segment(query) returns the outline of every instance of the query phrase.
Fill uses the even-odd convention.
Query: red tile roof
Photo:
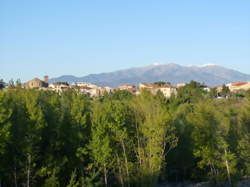
[[[233,85],[231,86],[241,86],[249,83],[245,82],[236,82],[231,84]]]
[[[92,88],[85,86],[79,86],[80,89],[91,90]]]

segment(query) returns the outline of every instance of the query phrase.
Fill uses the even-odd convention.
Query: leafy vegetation
[[[28,90],[18,87],[12,82],[7,90],[0,91],[0,186],[64,186],[68,187],[93,186],[153,186],[162,181],[183,181],[187,180],[210,181],[214,186],[222,181],[232,185],[242,177],[250,175],[250,93],[243,93],[240,98],[224,89],[222,94],[225,99],[215,99],[218,94],[214,89],[212,93],[205,92],[196,81],[179,88],[177,95],[167,99],[160,93],[153,95],[144,90],[138,97],[124,91],[118,91],[111,95],[106,94],[102,97],[94,98],[69,90],[59,94],[49,91]]]

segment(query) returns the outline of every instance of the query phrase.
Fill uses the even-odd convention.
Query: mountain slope
[[[220,66],[215,65],[195,66],[182,66],[177,64],[169,63],[171,64],[153,65],[146,66],[144,67],[132,68],[108,73],[92,74],[82,77],[77,77],[69,75],[65,75],[60,77],[51,79],[50,83],[62,81],[71,82],[89,82],[95,84],[99,86],[105,86],[116,87],[123,84],[133,84],[137,85],[141,82],[148,82],[163,81],[170,82],[175,85],[181,82],[188,82],[192,80],[203,82],[211,86],[215,85],[219,85],[231,82],[240,81],[250,81],[250,75],[246,74],[230,69]]]

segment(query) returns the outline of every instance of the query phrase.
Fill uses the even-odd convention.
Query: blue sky
[[[104,0],[0,0],[0,77],[7,81],[11,78],[15,79],[19,78],[23,81],[36,77],[42,78],[44,74],[54,77],[67,74],[82,76],[92,73],[108,72],[125,68],[149,65],[157,62],[162,63],[172,62],[184,65],[218,64],[250,74],[250,0]]]

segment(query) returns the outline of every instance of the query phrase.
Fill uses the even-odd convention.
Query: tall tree
[[[0,79],[0,90],[4,88],[5,87],[5,83],[4,83],[3,79]]]
[[[198,164],[199,168],[204,168],[209,167],[210,171],[209,173],[212,179],[213,179],[217,182],[221,177],[223,180],[223,173],[226,173],[227,178],[230,185],[231,185],[231,174],[232,170],[231,170],[234,165],[235,155],[229,149],[229,144],[226,138],[228,133],[229,127],[229,122],[226,120],[220,120],[224,117],[221,115],[217,116],[215,108],[209,103],[212,103],[208,101],[196,104],[193,114],[190,114],[189,119],[190,123],[193,124],[193,131],[192,135],[195,148],[194,149],[194,154],[196,157],[201,159]]]
[[[240,137],[238,148],[241,164],[243,164],[243,171],[242,175],[244,175],[248,176],[250,173],[250,97],[248,97],[248,103],[243,109],[241,112],[239,119],[240,118],[239,138]]]
[[[103,103],[97,102],[93,107],[92,116],[91,141],[89,146],[91,150],[94,163],[97,167],[101,169],[104,177],[104,182],[105,186],[108,186],[108,180],[109,170],[112,166],[114,159],[112,156],[112,149],[111,145],[112,143],[109,134],[108,125],[109,121],[108,120],[108,116],[103,111],[104,107],[105,107]]]
[[[159,175],[162,168],[165,157],[168,152],[176,146],[177,141],[171,121],[170,116],[168,112],[161,102],[148,92],[144,90],[141,95],[136,98],[133,103],[136,116],[136,133],[137,143],[136,150],[138,162],[138,172],[141,178],[142,184],[144,186],[152,186],[156,184]]]

